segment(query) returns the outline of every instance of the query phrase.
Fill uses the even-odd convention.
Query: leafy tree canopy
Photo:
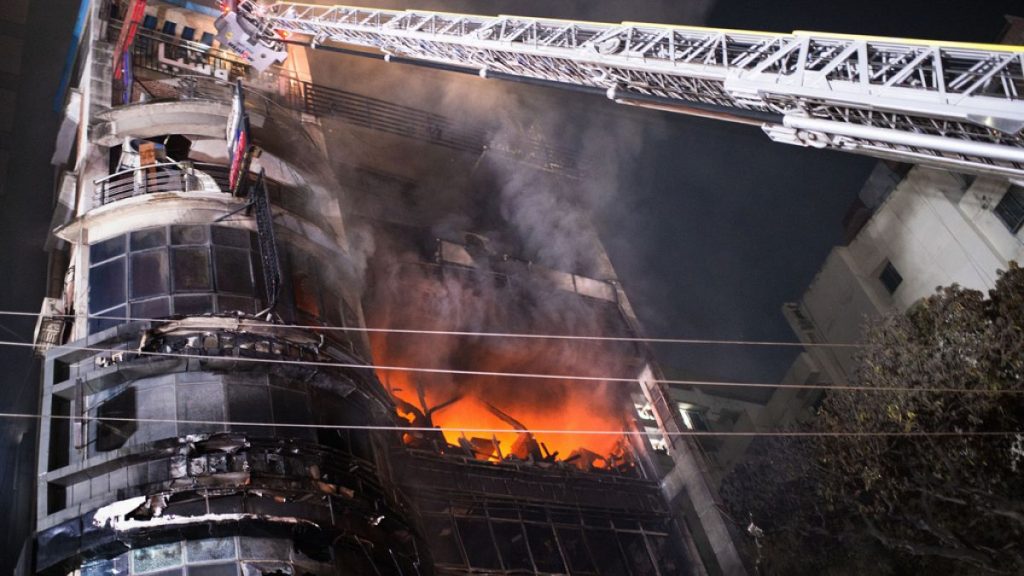
[[[807,438],[759,438],[749,458],[726,479],[721,492],[735,518],[751,518],[764,533],[759,539],[762,571],[768,574],[1024,574],[1024,270],[1012,262],[989,295],[955,286],[942,288],[904,314],[891,315],[869,324],[854,383],[875,388],[952,388],[959,392],[883,391],[833,392],[824,398],[817,415],[801,425],[800,430],[829,433],[884,432],[900,433],[947,432],[951,436],[822,436]],[[970,433],[1013,432],[1009,435],[977,436]],[[1016,390],[1022,394],[989,391]]]

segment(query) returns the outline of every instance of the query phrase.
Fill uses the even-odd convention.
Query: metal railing
[[[228,167],[219,165],[185,161],[153,164],[121,171],[99,179],[94,180],[93,206],[97,207],[128,198],[147,194],[162,193],[203,192],[228,193]]]
[[[570,178],[581,178],[577,152],[528,134],[521,134],[514,147],[505,144],[489,130],[464,124],[439,114],[348,91],[316,84],[299,79],[289,70],[276,66],[259,74],[232,53],[147,29],[140,29],[132,49],[132,64],[135,69],[169,76],[165,79],[136,80],[131,87],[115,86],[114,102],[121,102],[123,89],[142,90],[153,100],[201,99],[228,100],[236,78],[245,78],[247,96],[260,96],[249,101],[322,117],[333,117],[351,125],[432,144],[469,154],[480,154],[488,151],[541,170],[555,172]],[[109,33],[114,34],[122,23],[111,19]]]

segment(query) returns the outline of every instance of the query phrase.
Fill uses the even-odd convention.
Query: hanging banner
[[[229,179],[229,188],[232,195],[239,196],[244,194],[243,183],[248,181],[248,174],[254,147],[251,140],[248,117],[245,110],[244,95],[241,80],[235,83],[231,112],[228,119],[225,136],[228,143],[228,156],[230,160]]]
[[[136,33],[145,15],[146,0],[130,0],[123,19],[119,35],[113,51],[114,57],[113,74],[115,80],[121,80],[123,76],[123,63],[133,44]]]

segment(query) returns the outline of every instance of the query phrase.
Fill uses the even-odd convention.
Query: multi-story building
[[[584,368],[598,353],[554,355],[557,344],[520,353],[504,344],[395,341],[388,332],[367,332],[366,316],[385,322],[431,304],[430,295],[458,289],[492,309],[516,309],[531,322],[544,320],[539,306],[611,334],[637,334],[637,321],[609,265],[590,277],[510,257],[476,234],[437,238],[431,221],[407,205],[353,219],[338,199],[385,197],[397,204],[417,200],[413,182],[375,166],[344,167],[345,146],[376,136],[414,141],[431,154],[460,154],[477,146],[472,133],[437,130],[444,119],[373,97],[313,85],[303,49],[262,73],[216,46],[212,13],[196,3],[150,2],[132,45],[123,41],[123,2],[92,2],[54,160],[64,166],[50,247],[53,276],[36,335],[44,357],[33,535],[22,551],[18,574],[256,575],[261,574],[744,574],[697,446],[682,435],[687,423],[666,396],[648,350],[632,344],[599,350],[603,367],[616,366],[632,377],[615,391],[576,393],[567,382],[532,387],[510,376],[493,383],[468,383],[462,361],[478,372],[539,372],[545,353],[566,360],[565,375]],[[354,219],[402,250],[364,260],[362,238],[348,227]],[[518,147],[503,152],[548,170],[560,162]],[[584,431],[573,441],[538,423],[549,417]],[[346,124],[348,142],[330,136],[330,121]],[[606,432],[600,445],[586,431],[596,425]],[[477,354],[499,358],[481,369]],[[482,408],[486,420],[462,420]],[[420,362],[388,365],[396,356]],[[476,331],[507,327],[493,322]]]

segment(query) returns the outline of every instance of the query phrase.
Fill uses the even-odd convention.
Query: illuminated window
[[[678,408],[683,422],[687,429],[692,430],[704,431],[708,430],[706,422],[701,411],[692,405],[684,403],[679,403]]]

